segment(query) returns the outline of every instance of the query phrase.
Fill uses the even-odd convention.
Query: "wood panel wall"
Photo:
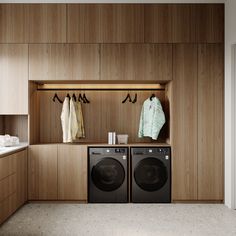
[[[224,41],[224,4],[0,4],[0,42],[3,43],[145,43],[218,43]]]
[[[168,108],[169,101],[165,94],[165,91],[145,91],[137,92],[138,99],[136,103],[127,102],[123,104],[122,102],[125,98],[128,92],[116,91],[111,92],[107,91],[86,91],[86,97],[92,102],[89,104],[82,104],[85,128],[86,138],[78,140],[81,142],[107,142],[107,133],[110,131],[116,131],[117,133],[129,135],[129,142],[150,142],[150,138],[140,139],[138,137],[138,132],[140,115],[142,106],[145,99],[149,98],[152,93],[155,93],[162,103],[163,109],[165,112],[167,121],[160,134],[158,141],[164,143],[169,136],[169,106]],[[30,143],[58,143],[62,142],[62,133],[60,117],[62,106],[59,102],[53,102],[52,99],[55,93],[52,91],[38,91],[39,101],[39,110],[35,111],[39,116],[38,124],[39,130],[39,139],[32,139]],[[62,99],[66,96],[67,92],[57,92],[58,96]],[[71,96],[74,92],[78,97],[79,91],[69,91]],[[133,99],[136,92],[129,91]],[[31,137],[35,137],[33,133]]]

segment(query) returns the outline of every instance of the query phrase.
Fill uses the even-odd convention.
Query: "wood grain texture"
[[[13,155],[9,155],[11,156],[5,156],[7,157],[0,158],[0,180],[1,180],[15,173],[16,173],[16,163],[15,156]]]
[[[70,146],[72,145],[58,145],[58,200],[87,200],[87,145],[82,145],[78,146],[76,145]]]
[[[28,114],[28,53],[28,45],[24,44],[0,44],[0,98],[2,102],[0,108],[0,114]]]
[[[27,201],[28,197],[28,189],[27,184],[28,186],[27,179],[28,176],[27,171],[28,173],[27,164],[27,154],[28,156],[27,150],[24,150],[15,154],[16,164],[16,175],[17,179],[16,184],[16,196],[17,194],[16,202],[16,206],[19,207],[21,206]]]
[[[0,4],[0,43],[28,43],[29,35],[28,14],[28,10],[27,5],[23,4]]]
[[[190,4],[173,4],[175,5],[171,5],[172,11],[172,42],[175,43],[186,43],[195,42],[196,35],[195,24],[195,17],[194,5]]]
[[[57,200],[57,183],[58,185],[57,176],[57,145],[31,145],[29,147],[28,170],[28,196],[29,200]]]
[[[29,43],[66,43],[66,4],[30,4],[29,7]]]
[[[144,35],[145,39],[143,40],[147,43],[172,43],[172,9],[170,4],[147,4],[145,5],[144,6],[144,23],[145,21],[144,30],[145,28]]]
[[[198,181],[197,176],[197,134],[197,116],[198,112],[197,101],[197,51],[198,50],[197,45],[191,44],[179,44],[174,46],[173,59],[173,86],[172,123],[173,121],[172,130],[173,134],[172,143],[173,150],[172,169],[172,200],[197,200],[197,185]]]
[[[100,5],[96,4],[68,4],[67,7],[67,13],[68,17],[67,26],[67,42],[70,43],[96,43],[101,42],[100,25],[101,25],[100,20]]]
[[[224,141],[224,117],[223,119],[224,110],[223,105],[224,97],[223,93],[224,89],[224,48],[223,44],[204,44],[199,45],[198,54],[198,129],[198,200],[223,200],[223,167],[224,157],[223,153]]]
[[[16,202],[16,193],[13,193],[13,194],[9,196],[9,197],[5,199],[1,202],[0,203],[0,210],[1,208],[0,215],[0,224],[4,221],[17,209]]]
[[[100,48],[98,44],[72,44],[70,45],[69,46],[69,69],[68,76],[69,80],[99,80],[100,78]]]
[[[7,198],[11,195],[16,192],[16,173],[13,174],[5,178],[0,181],[0,202],[4,201]]]
[[[196,42],[201,43],[219,43],[224,42],[224,5],[222,4],[200,4],[194,6],[196,13]]]
[[[101,79],[104,80],[145,80],[153,80],[166,81],[172,79],[172,45],[164,44],[102,44],[101,47]]]
[[[8,134],[12,136],[16,136],[19,137],[21,143],[22,142],[28,142],[28,116],[26,115],[7,115],[2,117],[4,117],[4,134]]]
[[[99,44],[34,44],[30,45],[29,54],[29,79],[38,81],[43,80],[99,80]]]

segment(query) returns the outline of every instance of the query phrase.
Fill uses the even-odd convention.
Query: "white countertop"
[[[5,157],[5,155],[13,153],[17,151],[25,148],[28,147],[29,144],[25,142],[23,142],[18,145],[13,146],[9,147],[0,147],[0,157],[4,155]]]

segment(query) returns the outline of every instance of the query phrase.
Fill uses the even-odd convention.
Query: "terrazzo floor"
[[[88,236],[92,235],[99,236],[154,236],[186,236],[192,235],[201,236],[218,236],[236,236],[236,211],[230,210],[223,205],[219,204],[132,204],[67,204],[31,203],[24,206],[19,210],[8,220],[0,227],[0,236],[15,235],[20,235],[24,236],[31,235],[42,235],[49,236],[71,235]]]

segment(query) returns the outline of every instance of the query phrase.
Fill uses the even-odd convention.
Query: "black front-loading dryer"
[[[128,148],[124,147],[89,147],[88,166],[88,185],[89,183],[88,193],[89,203],[124,203],[128,202]]]
[[[169,147],[132,147],[131,150],[131,201],[135,203],[169,203],[171,200],[171,151]]]

